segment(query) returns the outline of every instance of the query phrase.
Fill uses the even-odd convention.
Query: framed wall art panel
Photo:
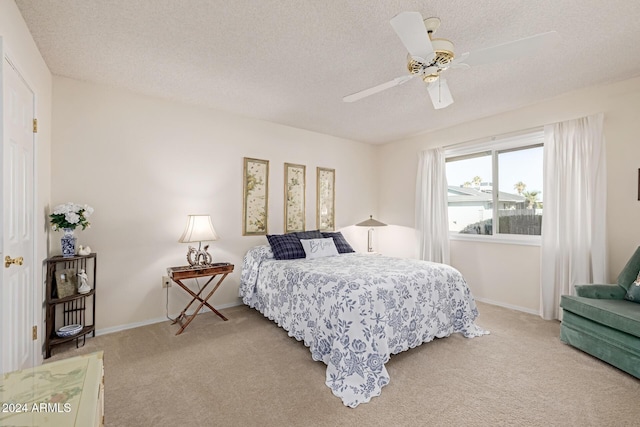
[[[335,229],[335,169],[332,169],[317,167],[317,205],[316,220],[317,228],[322,231]]]
[[[303,231],[305,230],[305,208],[306,204],[305,200],[306,184],[306,166],[294,164],[285,163],[284,205],[284,227],[285,233]]]
[[[268,231],[267,225],[268,221],[268,189],[269,161],[244,157],[244,163],[243,186],[243,235],[266,235]]]

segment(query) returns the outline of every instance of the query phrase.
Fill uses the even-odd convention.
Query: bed
[[[437,338],[443,338],[457,332],[467,337],[476,337],[488,333],[474,324],[478,313],[474,299],[462,275],[451,266],[423,261],[357,253],[347,253],[314,259],[275,260],[269,244],[251,248],[244,257],[240,285],[240,296],[245,304],[255,309],[287,331],[289,335],[309,347],[313,359],[327,364],[326,384],[345,405],[353,408],[379,394],[390,379],[385,366],[391,356]]]

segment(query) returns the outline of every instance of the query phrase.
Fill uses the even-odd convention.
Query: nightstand
[[[215,293],[229,273],[233,272],[235,265],[228,263],[216,263],[208,265],[199,265],[191,266],[171,267],[167,269],[168,277],[193,297],[186,307],[182,311],[172,324],[180,323],[181,327],[175,335],[180,335],[191,322],[202,308],[205,306],[225,321],[229,320],[212,306],[208,302],[212,295]],[[200,278],[201,277],[210,277],[207,281],[196,294],[182,282],[183,280]],[[209,284],[219,275],[222,275],[210,292],[203,299],[201,296]],[[200,301],[193,314],[187,316],[186,312],[195,301]]]

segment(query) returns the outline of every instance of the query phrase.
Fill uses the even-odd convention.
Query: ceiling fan
[[[433,38],[433,35],[439,27],[441,22],[438,17],[423,18],[419,12],[402,12],[391,19],[390,23],[393,28],[408,51],[408,66],[409,75],[401,76],[382,84],[355,93],[344,97],[343,102],[353,102],[390,88],[401,85],[417,76],[421,78],[428,84],[427,89],[435,109],[445,108],[454,102],[446,81],[441,74],[450,68],[465,68],[512,59],[532,54],[549,44],[558,34],[554,31],[546,32],[525,38],[478,50],[464,53],[456,57],[453,43],[447,39]]]

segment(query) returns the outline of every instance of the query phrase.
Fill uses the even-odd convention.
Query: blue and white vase
[[[61,238],[62,252],[63,257],[66,258],[75,256],[76,252],[75,246],[76,242],[76,238],[74,235],[74,229],[69,228],[65,228],[63,231],[63,237]]]

